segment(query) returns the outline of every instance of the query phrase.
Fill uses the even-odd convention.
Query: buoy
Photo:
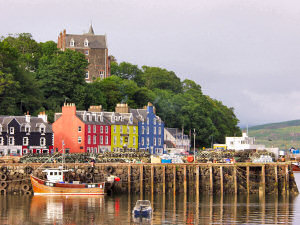
[[[118,182],[119,180],[120,182],[120,178],[119,177],[115,177],[114,180]]]
[[[188,156],[187,159],[187,161],[191,163],[192,162],[194,161],[194,157],[192,156]]]

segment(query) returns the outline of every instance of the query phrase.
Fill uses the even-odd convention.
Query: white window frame
[[[154,117],[153,122],[153,124],[156,125],[156,119]]]
[[[93,125],[93,133],[96,133],[96,125]]]
[[[161,138],[158,138],[158,145],[161,146]]]
[[[91,137],[92,136],[88,135],[88,144],[91,144]]]
[[[142,130],[142,134],[146,133],[145,132],[145,127],[143,125]]]
[[[150,123],[149,118],[149,117],[147,117],[147,125],[149,125],[149,121]]]
[[[99,71],[100,78],[102,78],[103,80],[104,76],[104,71]]]
[[[156,138],[154,137],[153,141],[153,145],[156,146]]]
[[[41,125],[40,128],[40,132],[41,134],[45,134],[46,130],[45,126],[43,125]]]
[[[45,137],[41,137],[40,140],[40,146],[46,146],[46,138]]]
[[[81,136],[78,136],[78,142],[79,144],[82,143],[82,140]]]
[[[130,131],[130,126],[127,126],[127,132],[129,135]]]
[[[74,47],[75,43],[74,39],[72,38],[70,41],[70,47]]]
[[[161,135],[161,127],[157,128],[159,129],[158,134]]]
[[[120,125],[120,133],[123,133],[123,127],[124,126]]]
[[[101,134],[100,139],[100,144],[103,144],[103,136]]]
[[[133,133],[136,134],[136,127],[134,125],[133,129]]]
[[[28,133],[26,134],[30,133],[30,127],[31,129],[30,125],[25,125],[25,133]],[[27,131],[27,129],[28,129],[28,130]]]
[[[85,79],[89,79],[89,71],[86,71],[85,75]]]
[[[149,126],[147,126],[147,134],[149,134]]]
[[[117,143],[117,138],[118,137],[114,136],[114,145],[118,144]]]
[[[150,137],[147,137],[147,145],[148,147],[150,143],[149,138]]]
[[[154,133],[156,136],[156,127],[154,127]]]
[[[144,146],[144,137],[142,137],[142,146]]]
[[[137,137],[133,136],[133,147],[136,143],[136,138]]]
[[[94,135],[93,138],[93,144],[96,144],[96,135]]]
[[[91,133],[91,125],[88,125],[88,133]]]
[[[108,142],[108,136],[105,136],[105,143],[107,146]]]
[[[14,127],[10,127],[9,132],[10,130],[10,134],[14,134]]]
[[[105,126],[105,132],[107,135],[109,128],[108,130],[108,126]]]
[[[115,134],[116,132],[116,126],[114,124],[113,128]]]
[[[84,47],[88,47],[89,46],[89,42],[88,39],[85,39],[84,42]]]
[[[103,126],[100,126],[100,133],[103,133]]]
[[[120,136],[120,144],[122,147],[123,143],[123,138],[124,137]]]
[[[28,145],[28,141],[29,141],[28,137],[23,137],[23,146],[27,146]]]
[[[81,132],[82,131],[81,126],[78,126],[78,132]]]
[[[10,143],[8,144],[13,146],[15,141],[14,142],[14,137],[9,137],[8,143]],[[11,142],[11,140],[12,140],[12,141]]]
[[[84,53],[85,55],[89,55],[89,50],[85,50]]]

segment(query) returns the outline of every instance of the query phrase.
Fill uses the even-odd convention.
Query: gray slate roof
[[[2,126],[2,131],[7,133],[8,125],[14,118],[20,124],[21,128],[21,132],[23,132],[25,131],[25,127],[26,125],[30,125],[30,132],[40,132],[40,125],[44,125],[46,129],[45,128],[46,133],[52,133],[52,125],[43,121],[43,119],[41,118],[30,116],[30,123],[26,122],[25,117],[26,116],[0,116],[0,123]]]
[[[106,49],[107,47],[106,40],[106,36],[104,35],[95,35],[91,34],[87,33],[89,34],[78,35],[76,34],[66,34],[66,46],[72,48],[83,48],[100,49]],[[84,44],[85,39],[87,39],[89,43],[88,47],[85,47]],[[69,45],[71,44],[70,43],[71,39],[73,39],[75,43],[74,42],[74,47]]]
[[[133,115],[136,118],[141,122],[145,122],[147,119],[147,114],[148,116],[147,109],[130,109],[130,111]],[[156,120],[159,122],[162,122],[161,118],[158,116],[156,116]]]

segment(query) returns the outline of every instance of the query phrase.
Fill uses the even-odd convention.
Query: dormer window
[[[129,123],[132,124],[133,122],[133,116],[131,115],[129,119]]]
[[[89,42],[86,38],[84,41],[84,46],[87,47],[89,46]]]
[[[103,115],[100,116],[100,121],[103,122]]]
[[[28,133],[26,134],[30,133],[30,127],[31,126],[27,125],[25,127],[25,133]]]
[[[70,41],[70,47],[74,47],[75,43],[73,37]]]
[[[10,134],[14,134],[14,127],[10,127],[10,128],[9,131],[10,129]]]
[[[41,126],[40,129],[40,133],[43,134],[45,133],[45,127]]]
[[[119,120],[122,121],[122,116],[119,116]]]
[[[114,113],[111,117],[111,122],[115,123],[113,122],[115,122],[115,118]]]
[[[156,125],[156,119],[154,117],[153,122],[153,124]]]

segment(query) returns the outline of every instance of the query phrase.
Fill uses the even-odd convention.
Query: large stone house
[[[83,53],[86,57],[89,63],[88,69],[87,69],[85,78],[86,82],[91,82],[98,78],[102,79],[106,78],[110,76],[110,58],[108,55],[108,50],[107,46],[106,35],[95,35],[92,25],[91,25],[88,33],[82,34],[67,34],[65,29],[59,34],[58,38],[57,47],[63,51],[69,49],[77,51]]]

